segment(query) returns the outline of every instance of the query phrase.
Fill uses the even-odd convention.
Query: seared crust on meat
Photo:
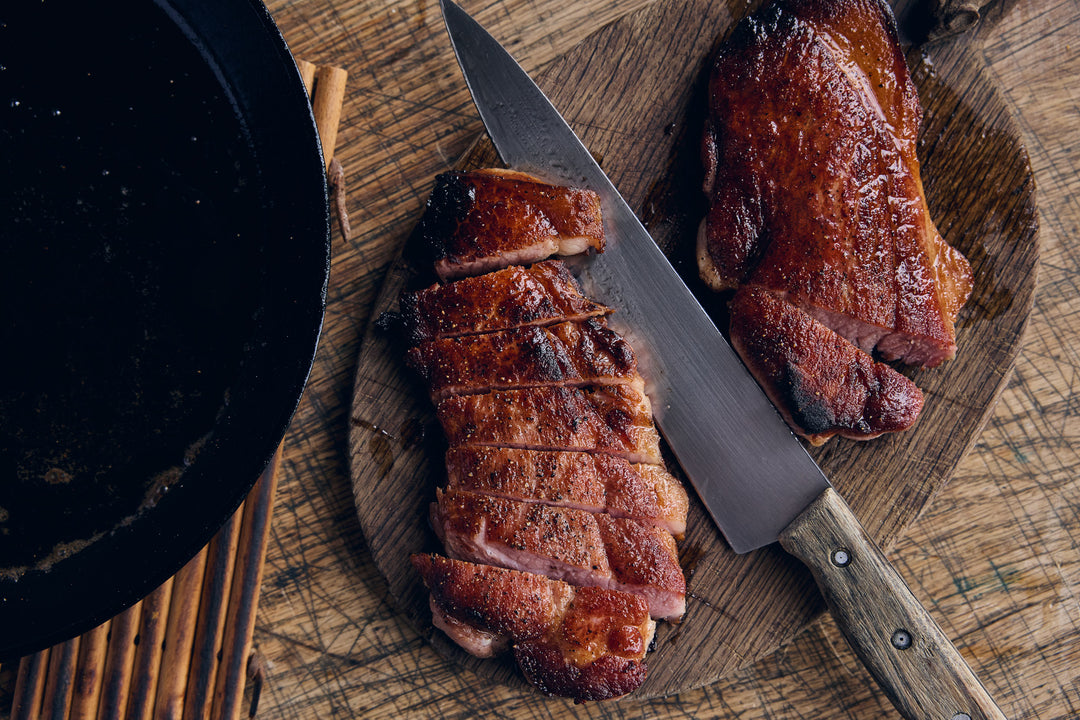
[[[717,56],[710,81],[710,118],[703,145],[709,209],[700,238],[699,265],[703,279],[718,290],[754,284],[784,297],[868,352],[876,349],[887,359],[931,367],[956,354],[954,320],[972,288],[971,269],[964,257],[941,238],[929,215],[919,174],[916,146],[921,110],[888,6],[880,0],[779,0],[740,24]]]
[[[490,632],[508,637],[516,642],[543,637],[565,611],[574,592],[569,585],[539,575],[489,567],[427,554],[411,555],[411,561],[422,577],[436,602],[445,613],[460,620],[465,620]]]
[[[611,310],[585,297],[577,281],[561,261],[550,260],[527,267],[513,266],[475,278],[465,278],[446,285],[437,284],[422,290],[403,293],[400,299],[400,313],[411,341],[415,344],[437,338],[495,331],[530,325],[541,325],[606,316]]]
[[[514,654],[526,678],[543,693],[551,696],[568,697],[580,702],[618,698],[638,688],[645,680],[647,668],[643,660],[627,659],[610,655],[601,657],[584,667],[580,667],[568,661],[562,651],[562,644],[547,643],[540,641],[527,641],[514,647]]]
[[[599,252],[604,248],[604,236],[599,195],[590,190],[551,185],[520,172],[487,169],[469,172],[453,171],[438,175],[417,231],[421,245],[432,256],[437,274],[444,280],[483,273],[512,264],[528,264],[556,255],[574,255],[592,248]]]
[[[543,692],[585,701],[619,697],[639,687],[647,674],[643,659],[652,640],[656,617],[678,621],[685,611],[685,585],[673,534],[685,532],[688,499],[684,489],[661,465],[659,437],[633,349],[605,324],[609,309],[588,299],[561,261],[539,261],[553,253],[569,254],[604,248],[599,198],[595,193],[544,184],[514,171],[480,171],[440,175],[415,236],[433,252],[438,277],[461,279],[399,296],[400,311],[382,322],[402,321],[411,346],[405,361],[425,381],[450,447],[446,456],[449,481],[430,508],[430,522],[452,560],[429,555],[412,556],[429,589],[433,624],[470,654],[487,658],[511,648],[525,676]]]
[[[646,667],[642,660],[652,632],[638,624],[642,608],[634,596],[593,588],[580,588],[562,625],[562,632],[545,640],[529,640],[515,645],[514,654],[526,677],[548,695],[571,697],[580,702],[618,697],[636,689],[645,679]]]
[[[520,502],[462,491],[439,491],[431,509],[432,525],[450,556],[458,559],[510,568],[555,578],[572,584],[609,587],[613,584],[612,571],[595,517],[586,512]]]
[[[592,383],[632,383],[643,392],[644,382],[637,370],[636,357],[627,342],[600,322],[591,319],[580,322],[567,322],[544,327],[532,326],[482,334],[436,339],[410,349],[406,357],[406,363],[422,376],[435,400],[454,394],[469,394],[509,388],[551,385],[577,386]]]
[[[679,619],[685,610],[685,580],[679,565],[676,544],[671,534],[653,525],[627,518],[613,518],[605,514],[524,502],[458,490],[440,491],[431,511],[432,524],[449,554],[455,558],[536,573],[578,585],[616,589],[640,595],[647,599],[653,618]]]
[[[659,434],[654,424],[650,400],[646,394],[636,386],[629,384],[621,385],[592,385],[581,388],[584,394],[606,423],[627,447],[633,448],[632,452],[624,454],[631,462],[658,464],[662,463],[659,447]]]
[[[599,388],[574,388],[559,386],[497,391],[480,395],[451,396],[437,403],[436,412],[451,447],[471,445],[556,450],[573,450],[609,453],[627,458],[631,462],[660,463],[659,435],[653,423],[647,396],[624,384]]]
[[[447,451],[448,487],[525,501],[536,502],[596,512],[605,512],[615,517],[628,517],[658,525],[680,539],[685,531],[689,497],[681,483],[661,466],[630,463],[622,458],[597,453],[482,447],[458,447]]]
[[[676,622],[685,614],[686,581],[678,561],[678,549],[672,534],[652,525],[628,518],[615,518],[602,513],[592,514],[598,524],[608,560],[618,589],[640,595],[647,600],[653,617]]]
[[[647,670],[643,659],[656,629],[641,598],[601,588],[574,588],[564,583],[528,573],[453,560],[434,555],[413,555],[411,560],[431,592],[433,610],[440,624],[467,637],[484,635],[494,638],[492,645],[513,644],[513,652],[527,678],[546,694],[572,698],[579,702],[609,699],[630,693],[644,681]]]
[[[817,446],[836,435],[857,439],[870,439],[883,433],[905,430],[915,422],[923,404],[923,394],[913,382],[887,365],[880,363],[796,307],[760,288],[746,287],[738,290],[731,303],[731,341],[755,377],[788,422]]]

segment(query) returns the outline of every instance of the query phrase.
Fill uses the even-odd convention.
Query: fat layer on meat
[[[434,399],[438,400],[449,395],[482,393],[486,391],[534,386],[631,383],[643,393],[644,382],[637,370],[636,358],[629,344],[616,333],[600,322],[591,320],[560,323],[544,327],[532,326],[482,334],[432,340],[411,348],[405,362],[423,377]]]
[[[591,249],[601,252],[605,244],[599,196],[591,190],[551,185],[523,173],[506,170],[485,169],[470,172],[454,171],[439,175],[417,228],[418,240],[433,259],[436,272],[442,280],[481,274],[510,265],[536,262],[555,255],[575,255]]]
[[[436,413],[451,446],[489,446],[547,450],[566,450],[600,452],[624,457],[631,462],[658,464],[662,462],[659,447],[659,435],[652,421],[651,407],[646,395],[627,385],[578,388],[560,386],[529,388],[447,397],[437,404]]]
[[[536,502],[594,512],[603,512],[615,517],[628,517],[658,525],[680,539],[685,533],[689,498],[681,483],[661,466],[630,463],[623,458],[598,453],[532,450],[486,447],[459,447],[449,450],[446,457],[447,487],[529,502]]]
[[[656,629],[643,599],[633,595],[594,587],[574,588],[565,583],[528,573],[455,560],[423,553],[410,558],[429,590],[434,623],[465,649],[489,654],[510,647],[527,678],[545,693],[585,701],[608,699],[624,695],[639,687],[646,677],[645,655]]]
[[[519,570],[559,579],[578,586],[594,586],[634,593],[647,599],[652,617],[676,620],[685,612],[685,580],[679,565],[676,544],[670,533],[654,525],[627,518],[614,518],[605,514],[519,501],[465,491],[437,491],[437,502],[432,504],[431,521],[450,557]]]
[[[466,278],[447,284],[436,284],[422,290],[403,293],[400,298],[400,315],[411,341],[417,343],[439,338],[489,332],[533,325],[546,325],[566,321],[601,317],[610,313],[610,309],[589,299],[583,294],[577,281],[561,261],[549,260],[527,267],[513,266],[477,277]]]

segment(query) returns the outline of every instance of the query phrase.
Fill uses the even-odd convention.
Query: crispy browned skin
[[[431,508],[431,523],[448,553],[462,563],[423,555],[412,560],[430,588],[433,623],[468,652],[486,658],[511,646],[526,677],[543,692],[583,701],[617,697],[638,688],[645,676],[644,656],[654,630],[651,615],[678,621],[685,611],[685,584],[672,531],[684,532],[688,500],[680,484],[660,466],[659,438],[632,348],[604,323],[609,309],[588,300],[562,263],[550,261],[519,267],[555,253],[575,253],[603,247],[599,200],[593,193],[542,185],[518,173],[484,171],[441,175],[417,234],[436,252],[436,271],[442,279],[502,269],[400,296],[401,314],[413,345],[406,362],[426,381],[450,447],[447,458],[450,481]]]
[[[653,617],[678,622],[685,612],[686,581],[678,561],[677,545],[673,536],[667,531],[650,524],[630,518],[616,518],[603,513],[591,514],[596,519],[617,588],[640,595],[647,600]]]
[[[454,171],[439,175],[417,229],[420,241],[434,259],[436,272],[443,280],[483,273],[513,264],[528,264],[556,255],[574,255],[590,249],[603,251],[604,239],[599,196],[590,190],[551,185],[519,172],[487,169],[469,172]]]
[[[611,586],[613,579],[600,531],[594,517],[586,512],[518,502],[496,497],[456,490],[439,491],[431,510],[432,524],[450,557],[525,571],[559,579],[577,585]]]
[[[897,40],[891,10],[880,0],[781,0],[741,23],[717,56],[710,80],[710,121],[702,144],[710,206],[699,243],[699,264],[703,278],[716,289],[756,284],[783,296],[863,348],[916,365],[933,366],[955,355],[954,318],[971,291],[971,269],[963,256],[944,241],[931,221],[924,197],[915,149],[922,109]]]
[[[513,651],[525,676],[545,694],[572,698],[579,702],[608,699],[625,695],[640,686],[647,674],[643,657],[651,641],[654,626],[640,598],[624,593],[591,587],[577,588],[573,603],[564,618],[559,632],[540,640],[528,640],[517,644]]]
[[[651,410],[646,396],[628,386],[617,385],[600,388],[575,388],[559,386],[506,390],[477,395],[448,396],[437,404],[436,412],[451,447],[471,445],[556,450],[594,451],[618,455],[632,462],[660,463],[659,435],[652,422]]]
[[[737,292],[731,304],[731,342],[789,424],[818,446],[834,435],[863,440],[888,432],[905,430],[915,422],[923,404],[923,394],[913,382],[887,365],[874,361],[866,354],[798,308],[759,288],[745,287]]]
[[[449,395],[480,393],[496,389],[563,384],[575,386],[591,383],[633,383],[642,391],[645,385],[637,370],[636,358],[628,343],[600,322],[591,319],[581,322],[568,322],[544,327],[532,326],[483,334],[436,339],[410,349],[406,357],[406,363],[421,375],[435,400]]]
[[[630,592],[646,598],[653,618],[679,619],[685,610],[685,580],[679,565],[675,541],[669,533],[653,525],[626,518],[613,518],[607,515],[456,490],[437,491],[438,502],[432,505],[432,524],[450,556],[460,559],[530,572],[582,586],[594,586]]]
[[[435,622],[469,647],[474,636],[489,635],[494,646],[510,643],[526,677],[545,693],[585,701],[608,699],[625,695],[640,686],[647,672],[643,659],[656,627],[640,597],[598,588],[573,588],[562,582],[528,573],[426,555],[412,555],[412,562],[430,591]]]
[[[550,260],[527,267],[513,266],[475,278],[465,278],[449,284],[432,286],[420,291],[403,293],[400,299],[401,315],[413,344],[438,338],[488,332],[531,325],[544,325],[570,320],[580,320],[607,315],[611,310],[584,297],[579,285],[561,261]]]
[[[631,451],[619,454],[636,463],[662,464],[659,448],[659,434],[654,424],[650,400],[642,390],[632,384],[584,385],[581,390],[607,425]]]
[[[680,539],[685,532],[688,498],[682,484],[661,466],[629,463],[625,459],[599,453],[548,451],[484,447],[458,447],[447,452],[446,461],[448,476],[447,487],[521,500],[605,513],[618,517],[628,517],[656,524]]]

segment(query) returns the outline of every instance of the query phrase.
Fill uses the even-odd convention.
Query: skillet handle
[[[867,534],[842,497],[829,487],[779,535],[782,547],[810,568],[833,616],[853,649],[901,714],[909,720],[1006,720],[1003,714],[956,649]]]

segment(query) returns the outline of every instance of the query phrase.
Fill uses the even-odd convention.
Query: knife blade
[[[911,592],[822,473],[585,146],[530,77],[492,36],[451,0],[440,0],[452,46],[481,118],[502,160],[510,167],[552,182],[590,188],[600,195],[608,244],[604,254],[584,259],[577,272],[593,299],[615,308],[630,340],[641,356],[657,423],[666,441],[712,518],[736,553],[745,553],[777,541],[810,568],[835,619],[861,659],[905,717],[954,719],[1005,718],[962,657]]]
[[[452,2],[446,2],[443,12],[454,48],[481,117],[501,158],[507,165],[550,181],[593,189],[601,198],[606,236],[614,239],[602,255],[585,260],[576,270],[587,290],[599,301],[618,309],[613,320],[620,323],[641,358],[658,425],[677,459],[733,549],[741,554],[776,541],[780,531],[830,484],[788,428],[719,331],[586,148],[528,76],[493,38]],[[740,468],[739,482],[729,482],[730,473],[717,471],[733,465]]]

